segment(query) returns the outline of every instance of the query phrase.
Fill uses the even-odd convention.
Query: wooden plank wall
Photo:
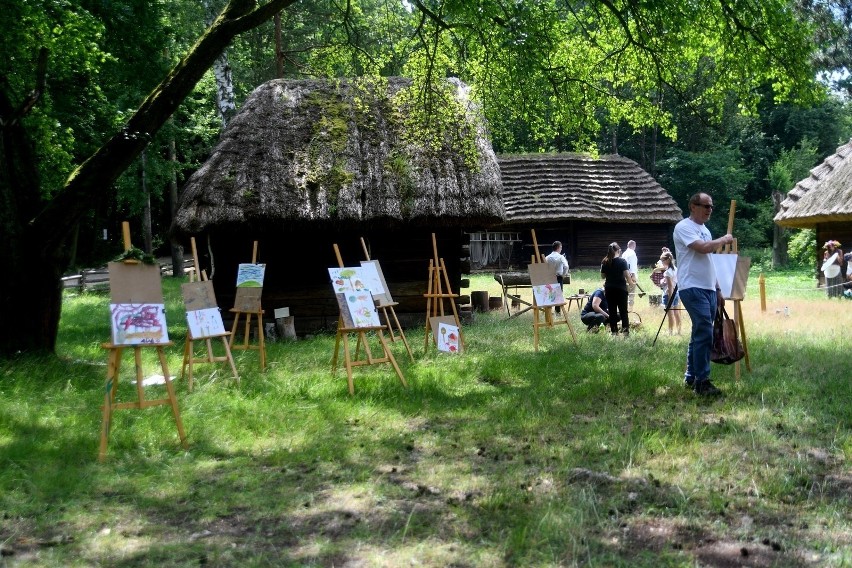
[[[671,235],[675,224],[661,223],[646,224],[634,223],[599,223],[578,221],[574,222],[557,223],[525,228],[513,225],[512,230],[519,232],[523,241],[518,248],[520,252],[512,259],[517,259],[517,268],[524,268],[529,261],[533,251],[531,228],[535,229],[540,252],[545,255],[551,253],[553,241],[560,240],[563,244],[563,250],[572,268],[582,268],[599,267],[610,243],[615,241],[624,249],[631,238],[637,242],[637,255],[640,267],[653,266],[659,258],[662,246],[672,247]]]
[[[416,315],[415,321],[421,321],[425,315],[425,300],[423,296],[427,289],[429,260],[432,256],[431,229],[411,229],[399,231],[342,232],[334,233],[311,232],[297,236],[280,234],[258,238],[258,262],[267,264],[262,301],[266,321],[272,322],[274,308],[289,307],[298,335],[322,329],[334,329],[337,323],[338,307],[330,286],[327,269],[338,265],[331,244],[338,243],[345,266],[356,266],[365,258],[360,241],[361,236],[365,237],[372,259],[379,260],[394,299],[400,304],[395,309],[401,320],[411,321],[402,314]],[[231,319],[228,311],[234,304],[237,264],[251,262],[252,240],[218,234],[212,236],[215,273],[212,279],[219,305],[226,319]],[[445,262],[453,291],[458,294],[461,279],[460,256],[462,249],[462,229],[435,230],[438,241],[438,252]],[[202,268],[210,266],[209,258],[202,258]],[[204,249],[203,256],[207,257],[206,244],[199,248]]]

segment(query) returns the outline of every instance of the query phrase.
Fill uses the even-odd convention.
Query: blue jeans
[[[710,354],[713,338],[713,325],[717,304],[717,296],[715,291],[698,288],[679,289],[680,298],[692,321],[692,331],[687,353],[687,366],[684,379],[689,382],[708,380],[710,375]]]

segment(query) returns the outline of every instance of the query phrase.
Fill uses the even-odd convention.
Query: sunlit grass
[[[57,357],[20,357],[0,364],[0,546],[10,553],[0,563],[45,566],[88,565],[341,565],[348,562],[379,566],[514,565],[693,565],[708,541],[730,543],[776,565],[850,565],[851,427],[849,365],[852,302],[826,299],[806,274],[768,274],[766,313],[760,310],[755,274],[742,307],[752,369],[714,366],[713,379],[727,394],[722,400],[701,400],[680,386],[690,322],[684,313],[684,336],[663,335],[652,345],[663,312],[642,298],[635,305],[643,326],[627,340],[586,333],[575,308],[569,312],[579,339],[575,346],[565,326],[543,330],[539,352],[534,352],[531,313],[507,320],[505,310],[478,315],[466,328],[467,352],[458,357],[423,350],[423,329],[407,331],[417,362],[410,363],[400,343],[392,346],[411,388],[403,389],[388,365],[355,369],[356,395],[349,398],[343,369],[331,375],[332,335],[268,345],[269,368],[261,374],[255,352],[236,353],[242,383],[238,386],[224,365],[198,365],[192,394],[183,380],[175,381],[190,450],[181,450],[168,408],[116,412],[106,464],[96,462],[107,354],[99,345],[109,337],[106,295],[67,294]],[[179,375],[185,331],[178,282],[166,279],[170,371]],[[574,271],[568,293],[594,289],[600,281],[595,271]],[[499,295],[499,287],[490,275],[472,276],[471,288]],[[125,360],[120,397],[133,400],[132,362]],[[159,371],[154,357],[145,357],[146,375]],[[639,281],[650,294],[653,286],[643,272]],[[145,397],[162,396],[162,387],[150,387]],[[762,542],[784,543],[778,551]]]

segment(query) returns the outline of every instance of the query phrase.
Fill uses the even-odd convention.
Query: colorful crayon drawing
[[[378,271],[376,261],[361,261],[361,271],[360,280],[363,287],[369,290],[373,295],[373,296],[385,294],[386,290],[382,282],[382,278]]]
[[[220,336],[226,334],[221,314],[218,308],[207,308],[187,312],[187,321],[191,337],[195,339]]]
[[[533,292],[537,306],[541,307],[559,305],[565,304],[565,302],[562,290],[558,283],[551,284],[546,284],[537,286],[533,286]]]
[[[265,273],[265,264],[259,264],[241,263],[238,267],[237,283],[236,284],[237,287],[262,287]]]
[[[371,294],[367,289],[362,291],[350,292],[346,294],[347,306],[354,327],[377,327],[381,325],[374,302]]]
[[[111,316],[112,337],[114,345],[127,345],[167,343],[169,339],[166,325],[164,304],[110,304]]]
[[[329,274],[335,293],[346,293],[358,290],[356,282],[361,282],[361,269],[358,267],[345,267],[341,268],[328,268]]]
[[[457,326],[444,323],[438,323],[438,332],[436,336],[437,342],[437,348],[439,351],[451,353],[460,353],[460,336],[459,329]]]

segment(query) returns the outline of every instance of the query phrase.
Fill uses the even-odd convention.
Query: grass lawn
[[[400,342],[392,346],[410,388],[404,389],[388,364],[355,369],[355,397],[349,397],[344,370],[331,374],[334,335],[268,344],[268,369],[260,373],[257,352],[236,352],[242,383],[236,386],[225,364],[197,366],[193,393],[180,378],[175,383],[190,449],[181,449],[168,407],[116,411],[106,463],[96,462],[107,359],[99,345],[110,338],[106,295],[66,293],[56,358],[20,356],[0,363],[0,566],[699,566],[852,566],[852,341],[852,300],[828,300],[807,274],[781,273],[767,275],[767,311],[760,312],[757,274],[752,274],[744,307],[751,370],[713,365],[713,380],[727,395],[719,399],[699,399],[680,385],[690,324],[684,312],[683,336],[663,334],[651,345],[663,314],[643,298],[635,306],[643,325],[627,339],[586,333],[575,308],[569,313],[579,338],[575,346],[565,325],[543,331],[539,352],[533,350],[532,314],[507,319],[505,310],[478,315],[464,330],[468,350],[459,356],[424,351],[423,329],[406,332],[417,360],[411,364]],[[164,280],[170,336],[176,344],[167,350],[171,374],[179,375],[186,329],[178,280]],[[131,356],[127,353],[118,399],[135,400]],[[568,292],[599,285],[595,271],[575,271]],[[490,275],[474,275],[471,290],[500,290]],[[144,362],[147,375],[159,371],[150,355]],[[151,386],[145,397],[162,397],[163,387]],[[653,287],[645,270],[639,282],[650,293]]]

